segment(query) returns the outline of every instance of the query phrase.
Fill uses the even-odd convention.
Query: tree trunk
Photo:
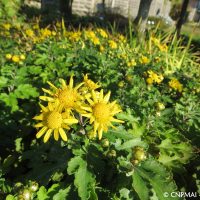
[[[146,25],[149,13],[150,8],[152,1],[153,0],[141,0],[140,3],[138,12],[137,16],[134,21],[135,24],[138,25],[139,25],[139,30],[140,32],[144,32],[145,30]]]
[[[67,17],[71,17],[72,13],[72,4],[73,0],[60,0],[60,11],[62,15]]]
[[[186,19],[187,8],[189,3],[189,0],[183,0],[183,2],[181,10],[180,16],[177,23],[176,28],[177,33],[177,37],[180,37],[181,29],[182,26]]]

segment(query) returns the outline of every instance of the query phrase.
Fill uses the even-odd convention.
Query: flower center
[[[97,121],[101,123],[104,123],[109,120],[110,114],[110,110],[108,105],[104,103],[96,103],[93,108],[93,114]]]
[[[52,129],[56,129],[61,127],[62,121],[62,116],[59,112],[53,111],[54,112],[50,112],[47,116],[47,119],[46,120],[48,128]]]
[[[77,99],[77,95],[76,91],[72,90],[74,89],[65,88],[65,89],[60,91],[58,95],[58,99],[59,99],[61,103],[64,103],[64,106],[67,108],[73,108],[75,104],[75,102]]]

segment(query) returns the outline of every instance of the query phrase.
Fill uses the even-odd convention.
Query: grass
[[[189,37],[192,36],[192,37],[194,41],[198,41],[200,44],[200,24],[194,23],[186,23],[182,28],[182,33],[185,35]]]

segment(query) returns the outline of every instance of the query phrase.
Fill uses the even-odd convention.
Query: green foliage
[[[75,174],[74,184],[77,188],[78,190],[79,197],[83,200],[89,199],[90,195],[90,193],[95,186],[95,180],[92,174],[88,169],[87,164],[81,157],[74,157],[76,158],[72,158],[68,164],[68,175]]]
[[[153,189],[156,195],[157,199],[162,200],[166,199],[167,198],[163,195],[166,193],[171,194],[174,190],[175,192],[177,188],[175,184],[172,180],[172,175],[166,170],[164,166],[163,166],[159,163],[153,160],[149,159],[141,163],[140,167],[135,167],[134,172],[132,176],[133,180],[133,187],[137,193],[141,200],[146,200],[150,199],[151,188]],[[178,198],[170,197],[169,195],[168,199],[181,199],[177,197]]]
[[[23,28],[19,31],[16,26],[11,26],[8,31],[2,24],[0,28],[1,39],[0,60],[0,107],[1,111],[0,120],[0,143],[1,147],[0,158],[0,195],[5,199],[16,199],[28,194],[30,199],[47,200],[56,200],[65,199],[76,200],[80,199],[87,200],[103,199],[108,200],[114,199],[119,200],[140,200],[166,199],[163,194],[179,191],[190,191],[199,190],[199,169],[198,156],[200,140],[199,133],[200,128],[199,123],[200,112],[199,107],[199,72],[197,56],[190,51],[190,41],[184,46],[183,40],[177,40],[176,35],[162,33],[157,29],[148,31],[144,41],[132,34],[132,27],[130,27],[129,38],[124,37],[114,32],[110,34],[106,29],[107,37],[102,37],[98,28],[82,30],[68,31],[63,22],[48,28],[39,29],[37,23],[32,26]],[[115,99],[124,111],[115,117],[125,122],[119,125],[114,123],[115,128],[110,127],[106,134],[104,130],[102,141],[88,137],[92,126],[86,118],[73,114],[80,121],[67,132],[68,142],[50,140],[45,144],[35,138],[37,130],[33,127],[35,122],[32,118],[39,112],[38,101],[39,95],[43,95],[42,88],[49,89],[46,82],[50,81],[58,88],[60,77],[67,81],[70,75],[74,75],[74,85],[83,80],[83,74],[87,74],[91,80],[101,85],[105,92],[111,91],[111,101]],[[177,79],[183,90],[177,90],[176,85],[172,88],[168,82],[173,79]],[[93,33],[99,40],[100,44],[95,45],[92,37],[87,36]],[[116,42],[117,48],[110,46],[109,40]],[[152,83],[148,83],[148,78],[154,79]],[[187,180],[191,180],[193,184],[186,184]],[[164,78],[159,83],[160,77]],[[182,179],[176,178],[181,175]]]
[[[14,0],[10,1],[2,0],[0,2],[0,20],[4,19],[9,20],[13,20],[14,17],[15,19],[18,14],[20,7],[22,3],[22,0]]]

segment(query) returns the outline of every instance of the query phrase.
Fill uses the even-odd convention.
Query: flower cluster
[[[176,79],[174,78],[170,80],[169,83],[168,83],[171,88],[179,92],[182,92],[183,88],[183,85]]]
[[[140,63],[143,64],[148,64],[150,61],[147,57],[142,55],[140,59]]]
[[[107,132],[109,126],[113,127],[112,122],[117,122],[121,123],[124,122],[115,118],[114,119],[114,115],[122,111],[116,101],[109,102],[110,96],[110,92],[104,95],[103,89],[97,91],[100,87],[99,83],[95,83],[89,79],[87,74],[86,74],[82,83],[74,86],[74,81],[72,75],[68,84],[62,79],[60,79],[61,87],[57,87],[50,82],[48,83],[52,89],[42,89],[48,96],[40,96],[40,99],[47,102],[47,106],[40,105],[41,109],[41,113],[33,118],[37,120],[41,121],[34,126],[39,129],[36,135],[37,139],[44,135],[44,142],[47,142],[52,134],[54,135],[54,139],[58,140],[61,135],[62,140],[67,141],[67,137],[66,130],[70,129],[72,124],[76,124],[84,119],[81,118],[84,117],[89,118],[89,122],[94,128],[88,133],[91,138],[98,136],[101,140],[103,132]],[[75,117],[79,113],[80,118]]]
[[[163,45],[160,40],[154,37],[151,37],[150,39],[156,47],[158,47],[161,52],[167,52],[168,50],[168,46],[164,43]]]
[[[5,57],[7,60],[10,60],[15,63],[19,63],[21,61],[25,60],[26,58],[24,54],[18,55],[6,54]]]
[[[154,83],[160,84],[163,80],[165,78],[161,75],[157,74],[151,70],[149,70],[148,72],[147,70],[148,78],[146,80],[147,84],[150,85]]]

